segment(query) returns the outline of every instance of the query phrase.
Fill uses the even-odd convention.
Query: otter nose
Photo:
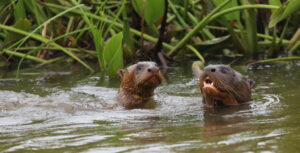
[[[147,71],[150,72],[158,72],[159,70],[159,68],[157,67],[150,67],[152,68],[148,68]]]

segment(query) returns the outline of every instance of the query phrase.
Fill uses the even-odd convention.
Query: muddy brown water
[[[300,152],[300,146],[300,63],[289,63],[288,64],[258,65],[247,71],[237,68],[243,74],[257,82],[256,86],[253,92],[253,101],[241,106],[209,110],[204,108],[201,102],[201,95],[197,87],[197,79],[192,76],[189,68],[185,67],[173,68],[165,74],[168,82],[158,87],[154,98],[158,104],[155,109],[143,109],[125,110],[121,108],[105,109],[103,105],[115,103],[115,97],[119,83],[117,78],[111,79],[97,74],[93,75],[83,74],[77,71],[36,70],[32,73],[23,72],[21,79],[15,79],[13,74],[1,70],[0,89],[0,152],[85,152],[89,153],[108,152],[246,152]]]

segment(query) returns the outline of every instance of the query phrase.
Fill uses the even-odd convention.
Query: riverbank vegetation
[[[73,0],[0,0],[0,67],[15,66],[18,71],[24,63],[32,63],[37,66],[43,66],[63,61],[80,63],[84,68],[90,71],[102,71],[114,76],[118,70],[128,64],[141,60],[155,60],[166,68],[170,63],[186,59],[203,61],[212,57],[229,57],[233,60],[242,57],[246,57],[253,62],[274,62],[284,60],[299,60],[300,36],[300,0],[271,0],[267,1],[259,0],[184,0]]]

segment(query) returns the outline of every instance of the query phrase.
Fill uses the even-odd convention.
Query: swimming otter
[[[201,71],[199,66],[195,66],[195,63],[192,68],[194,73],[199,79],[199,83],[200,89],[203,95],[203,101],[208,107],[212,107],[226,105],[237,105],[241,103],[247,102],[251,100],[251,89],[254,85],[254,81],[250,80],[246,80],[240,73],[234,70],[230,66],[224,65],[211,65],[207,66]]]
[[[140,108],[144,108],[146,104],[151,102],[151,97],[153,96],[153,92],[156,87],[161,84],[161,83],[163,79],[162,75],[160,72],[159,68],[155,62],[145,61],[143,62],[139,62],[135,64],[128,67],[129,68],[119,70],[119,74],[121,78],[121,83],[120,88],[118,92],[117,98],[120,104],[126,108],[127,109]]]

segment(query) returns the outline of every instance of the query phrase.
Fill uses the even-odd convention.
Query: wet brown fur
[[[251,100],[251,89],[254,85],[254,81],[247,80],[238,72],[234,70],[230,67],[226,65],[210,65],[206,67],[205,67],[203,71],[199,76],[199,86],[201,91],[203,95],[203,101],[208,107],[212,107],[224,105],[237,105]],[[208,79],[213,82],[213,86],[215,89],[208,88],[204,88],[204,84],[206,80],[207,79]],[[193,68],[193,71],[200,72],[194,68]],[[214,71],[211,70],[214,69]]]
[[[117,98],[119,103],[127,109],[141,108],[145,108],[152,107],[153,105],[153,101],[152,98],[154,90],[161,82],[163,79],[158,67],[157,67],[156,63],[152,62],[140,62],[133,65],[132,65],[125,69],[120,69],[119,74],[121,78],[121,83],[120,88],[118,92]],[[149,70],[151,69],[152,71]]]

